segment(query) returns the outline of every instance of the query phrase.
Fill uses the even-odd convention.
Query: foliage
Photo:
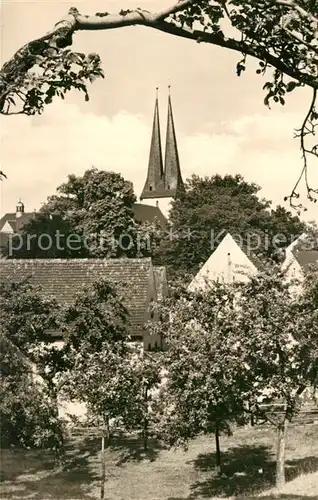
[[[305,227],[298,217],[293,215],[280,206],[275,209],[270,209],[271,202],[258,198],[260,187],[253,183],[248,183],[239,175],[234,176],[227,175],[223,177],[216,175],[215,176],[202,178],[194,176],[187,182],[185,194],[179,199],[173,202],[170,214],[171,230],[173,237],[170,241],[164,241],[160,249],[162,261],[176,271],[196,273],[200,265],[204,263],[222,240],[226,233],[230,232],[243,249],[247,249],[252,253],[264,258],[275,258],[281,249],[291,243],[290,239],[300,235]]]
[[[295,297],[279,269],[269,269],[250,279],[249,283],[229,285],[213,282],[207,291],[192,293],[181,291],[172,308],[170,302],[169,317],[153,330],[163,334],[169,349],[164,359],[167,372],[167,380],[162,392],[163,407],[162,430],[170,444],[184,442],[201,432],[209,433],[219,429],[230,431],[232,422],[242,423],[249,414],[271,423],[281,432],[287,422],[293,419],[300,407],[302,395],[306,388],[317,386],[317,373],[318,359],[317,355],[318,327],[317,304],[317,276],[308,280],[299,294]],[[278,461],[279,467],[285,461],[280,445],[285,436],[280,434]],[[283,480],[280,474],[277,480]]]
[[[16,436],[14,442],[29,446],[40,446],[49,445],[57,448],[63,443],[61,423],[58,417],[57,399],[63,387],[76,373],[82,378],[84,371],[77,371],[86,367],[87,373],[94,368],[89,363],[94,361],[94,356],[98,357],[101,350],[112,359],[119,361],[123,345],[122,339],[127,336],[126,328],[127,312],[116,293],[106,280],[101,280],[96,282],[74,298],[74,302],[69,306],[59,308],[54,300],[42,299],[38,289],[26,282],[4,284],[1,288],[1,304],[2,308],[1,323],[3,354],[2,352],[1,367],[3,383],[3,432],[7,440],[12,440]],[[64,336],[62,346],[53,345],[46,333],[53,329]],[[123,371],[125,367],[121,364]]]
[[[223,321],[225,317],[232,318],[234,314],[234,295],[229,288],[217,283],[210,294],[187,294],[183,292],[164,322],[161,334],[165,332],[165,341],[169,349],[162,360],[167,371],[167,380],[162,393],[164,413],[159,425],[165,439],[171,444],[185,443],[191,438],[202,432],[209,433],[219,430],[230,432],[230,422],[241,421],[244,413],[243,380],[239,376],[241,360],[231,347],[235,341],[235,330],[228,328],[228,323]]]
[[[34,381],[31,374],[26,371],[30,368],[30,363],[23,363],[22,357],[15,353],[15,360],[12,359],[12,352],[11,357],[6,367],[10,366],[10,372],[1,370],[1,382],[0,386],[1,406],[1,414],[0,418],[1,432],[1,442],[3,447],[11,445],[36,448],[49,448],[58,452],[63,444],[63,428],[62,423],[56,414],[56,410],[55,403],[51,401],[47,396],[42,385]],[[9,352],[8,345],[4,345],[6,340],[2,337],[1,347],[6,349],[7,354]],[[25,369],[24,373],[17,374],[16,365]],[[1,361],[1,365],[5,355],[2,350]]]
[[[65,342],[64,349],[71,363],[68,371],[63,378],[63,394],[71,398],[85,403],[87,408],[90,421],[102,426],[110,434],[119,425],[130,431],[134,430],[141,431],[146,445],[150,420],[149,410],[151,403],[151,391],[159,382],[158,368],[151,358],[145,357],[141,349],[136,345],[129,343],[129,333],[127,329],[128,314],[116,292],[104,281],[98,281],[91,288],[78,295],[73,305],[66,310],[64,336]]]
[[[36,215],[24,228],[23,243],[20,249],[13,252],[13,257],[24,258],[72,258],[89,257],[102,258],[149,256],[157,243],[160,233],[159,227],[155,224],[142,225],[135,220],[133,207],[136,200],[131,183],[124,180],[120,174],[91,168],[85,172],[83,176],[69,175],[68,181],[57,188],[57,194],[49,197],[47,201]],[[41,235],[45,235],[46,239],[41,244]]]
[[[46,331],[57,324],[58,309],[56,303],[51,300],[42,299],[38,290],[26,281],[2,283],[0,289],[1,314],[0,319],[1,341],[1,433],[3,445],[13,445],[39,447],[49,447],[58,452],[63,444],[62,423],[58,418],[55,401],[50,398],[43,383],[35,375],[34,353],[41,345]]]
[[[43,112],[45,106],[51,103],[56,96],[64,99],[66,93],[74,89],[84,92],[86,101],[90,100],[87,88],[87,81],[91,83],[98,77],[103,77],[103,72],[100,66],[100,57],[96,54],[85,54],[50,46],[46,41],[41,42],[45,46],[45,50],[41,49],[41,54],[37,54],[37,43],[30,47],[28,52],[25,56],[25,65],[30,66],[30,71],[25,74],[20,74],[19,69],[12,66],[10,77],[15,76],[15,83],[9,88],[4,100],[0,100],[0,106],[3,114],[19,114],[33,115]],[[11,112],[12,106],[15,110],[20,108],[20,110]]]
[[[149,434],[154,432],[158,417],[158,403],[157,399],[161,377],[161,371],[159,363],[149,354],[136,349],[134,353],[130,353],[130,360],[124,364],[130,366],[130,383],[129,400],[127,400],[127,406],[130,410],[124,414],[122,419],[124,427],[128,431],[139,431],[143,437],[144,449],[147,452]]]
[[[27,354],[35,345],[43,340],[47,331],[56,327],[58,322],[58,306],[55,300],[41,297],[40,288],[31,284],[26,280],[14,281],[2,282],[0,285],[0,305],[1,309],[0,322],[0,326],[1,330],[22,353]]]
[[[103,342],[100,351],[83,352],[76,352],[74,367],[70,373],[64,388],[64,393],[77,400],[85,403],[88,411],[89,421],[102,427],[109,439],[116,429],[120,428],[130,432],[135,431],[140,432],[143,438],[145,452],[147,449],[148,436],[155,416],[154,410],[153,393],[160,381],[158,367],[152,360],[145,356],[141,349],[137,346],[117,341],[118,342]]]
[[[26,44],[2,68],[0,74],[0,113],[5,114],[19,113],[33,114],[40,111],[56,96],[64,97],[65,93],[73,88],[83,91],[88,99],[86,83],[102,75],[99,56],[92,54],[87,56],[65,49],[73,43],[73,34],[78,30],[104,30],[118,28],[129,25],[143,25],[200,43],[208,43],[238,52],[240,57],[235,69],[239,76],[246,70],[248,57],[256,58],[259,65],[256,73],[269,79],[262,85],[266,93],[264,103],[269,106],[272,102],[284,105],[287,95],[300,87],[310,87],[313,93],[311,103],[302,123],[296,132],[303,156],[303,167],[299,178],[289,198],[292,205],[301,206],[298,202],[300,181],[304,180],[309,200],[315,201],[318,188],[310,186],[308,179],[309,159],[317,160],[318,151],[317,144],[312,143],[317,125],[317,100],[318,80],[317,76],[318,36],[317,0],[266,0],[257,2],[249,0],[181,0],[160,12],[154,13],[138,8],[134,10],[122,10],[117,14],[97,13],[93,16],[81,15],[76,8],[71,8],[67,16],[56,24],[51,32]],[[17,100],[22,103],[22,109],[11,111]]]

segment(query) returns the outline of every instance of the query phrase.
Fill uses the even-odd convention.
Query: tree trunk
[[[276,488],[279,489],[283,487],[285,483],[285,454],[286,438],[288,421],[285,417],[282,424],[280,424],[277,430],[277,448],[276,471]]]
[[[219,433],[219,429],[220,428],[216,427],[215,434],[216,452],[216,469],[219,475],[220,473],[221,475],[221,453],[220,446]]]
[[[148,450],[148,422],[146,417],[144,421],[143,437],[143,441],[144,451],[147,452]]]
[[[147,452],[148,450],[148,415],[145,415],[144,419],[143,430],[143,440],[144,452]],[[147,387],[145,388],[144,397],[146,408],[147,410],[148,394]]]

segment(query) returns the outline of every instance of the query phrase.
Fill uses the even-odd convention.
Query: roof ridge
[[[89,262],[93,263],[100,262],[121,262],[125,261],[130,262],[151,262],[151,257],[135,258],[123,257],[118,258],[52,258],[44,259],[40,258],[34,259],[7,259],[6,262],[14,262],[16,263],[23,262],[27,263],[32,262],[45,263],[50,262],[48,263],[64,262],[71,263],[78,262],[76,263],[83,262]]]

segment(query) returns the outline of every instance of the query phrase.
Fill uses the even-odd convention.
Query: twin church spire
[[[175,131],[170,92],[168,99],[168,112],[166,138],[165,157],[165,161],[163,166],[163,159],[161,142],[159,114],[158,89],[155,104],[153,126],[147,177],[140,199],[169,198],[177,198],[180,193],[184,191],[184,187],[181,172]]]

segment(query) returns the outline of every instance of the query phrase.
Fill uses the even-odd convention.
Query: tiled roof
[[[98,279],[103,278],[114,284],[123,298],[123,302],[130,315],[130,322],[132,326],[131,334],[142,335],[143,326],[146,320],[146,312],[148,308],[148,292],[152,267],[151,258],[135,259],[28,259],[20,260],[16,259],[8,260],[2,260],[0,264],[0,278],[1,282],[8,279],[19,280],[24,278],[29,279],[33,284],[41,286],[44,296],[53,297],[61,304],[65,305],[71,304],[75,294],[86,289],[88,285]]]
[[[159,207],[143,204],[137,203],[133,205],[134,213],[134,217],[136,221],[143,223],[148,222],[152,223],[157,219],[159,223],[162,228],[166,228],[168,224],[167,220],[161,211]]]
[[[309,251],[303,250],[304,251],[294,252],[294,255],[299,264],[302,268],[305,268],[310,265],[317,264],[318,266],[318,252],[317,250],[313,251]]]

